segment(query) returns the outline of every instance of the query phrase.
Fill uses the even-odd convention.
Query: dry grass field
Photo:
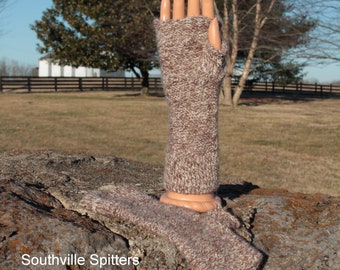
[[[267,188],[282,188],[307,193],[323,193],[340,196],[340,101],[327,99],[307,102],[287,102],[266,104],[257,106],[242,105],[236,110],[221,106],[220,115],[220,143],[221,183],[229,183],[242,180]],[[167,106],[164,98],[136,96],[127,92],[85,92],[83,93],[0,94],[0,151],[51,150],[75,152],[85,152],[95,155],[113,155],[147,163],[162,164],[167,133]]]

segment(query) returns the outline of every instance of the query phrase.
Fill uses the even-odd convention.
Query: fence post
[[[330,93],[332,93],[332,90],[333,86],[334,85],[330,84]]]
[[[58,90],[58,86],[57,77],[55,77],[54,80],[54,89],[56,93]]]
[[[2,77],[1,75],[0,77],[0,91],[2,94],[3,90]]]
[[[314,91],[316,94],[317,90],[317,83],[315,83],[315,89]]]
[[[83,90],[82,77],[79,77],[79,80],[78,87],[80,91],[84,91]]]
[[[27,84],[28,92],[31,92],[31,81],[30,77],[27,77]]]

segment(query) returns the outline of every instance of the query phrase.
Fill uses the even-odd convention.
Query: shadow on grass
[[[239,101],[239,105],[248,106],[257,106],[267,104],[283,104],[300,103],[314,101],[318,100],[333,99],[339,99],[340,95],[333,93],[323,93],[323,94],[312,92],[298,92],[294,93],[284,92],[258,92],[244,91]]]
[[[164,93],[160,91],[153,91],[151,92],[150,92],[146,95],[141,94],[140,92],[130,93],[128,93],[115,96],[117,97],[157,97],[164,98]]]
[[[252,92],[247,91],[243,92],[239,102],[239,106],[258,106],[268,104],[284,104],[301,103],[314,101],[318,100],[333,99],[340,99],[340,95],[333,94],[329,93],[324,93],[322,96],[318,93],[311,92],[309,93],[289,93],[257,92]],[[144,95],[139,91],[132,93],[126,93],[116,96],[119,97],[155,97],[164,98],[165,96],[162,90],[150,90],[148,94]],[[223,103],[220,104],[223,106]]]

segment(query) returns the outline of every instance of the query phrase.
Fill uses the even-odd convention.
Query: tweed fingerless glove
[[[220,84],[223,74],[224,63],[223,56],[226,52],[226,46],[222,43],[222,50],[218,51],[208,42],[208,29],[211,19],[201,16],[196,17],[188,17],[184,19],[163,21],[155,20],[157,43],[162,73],[162,81],[165,94],[169,107],[169,124],[164,176],[165,186],[167,190],[185,194],[204,194],[216,191],[219,184],[218,114],[218,103]]]

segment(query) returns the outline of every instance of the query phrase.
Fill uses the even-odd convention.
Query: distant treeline
[[[19,63],[18,61],[14,60],[9,60],[4,58],[0,60],[0,76],[37,76],[38,74],[38,68],[36,68],[30,65],[26,64]]]

